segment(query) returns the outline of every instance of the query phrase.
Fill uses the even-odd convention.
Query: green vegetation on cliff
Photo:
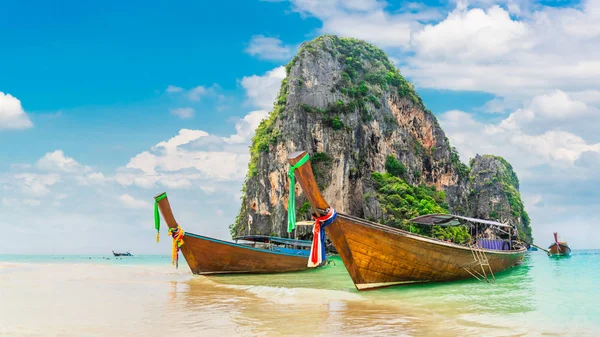
[[[414,224],[408,221],[413,218],[422,215],[436,213],[440,213],[444,214],[448,213],[448,206],[445,202],[446,196],[443,191],[437,191],[435,186],[412,186],[408,184],[402,179],[390,173],[384,173],[374,172],[372,176],[377,198],[384,214],[383,218],[378,219],[380,223],[394,227],[410,231],[414,233],[445,239],[450,239],[458,243],[467,242],[470,238],[467,228],[463,226],[449,227],[434,226],[433,230],[430,226]]]

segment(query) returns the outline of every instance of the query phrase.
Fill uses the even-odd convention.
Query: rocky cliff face
[[[468,215],[482,214],[488,209],[478,204],[485,202],[488,185],[479,181],[481,175],[469,173],[469,168],[460,161],[434,116],[425,106],[409,82],[404,79],[382,51],[362,41],[332,36],[322,36],[303,45],[298,53],[286,68],[288,74],[282,85],[279,96],[270,115],[261,123],[253,139],[248,175],[243,192],[241,210],[235,222],[231,227],[232,235],[261,234],[288,236],[286,230],[288,193],[289,189],[287,155],[293,151],[308,150],[315,174],[324,196],[339,212],[383,222],[390,215],[378,194],[379,188],[373,178],[373,173],[393,170],[396,177],[411,186],[426,186],[433,191],[446,192],[432,197],[432,201],[452,213]],[[298,220],[310,218],[309,205],[296,185]],[[298,237],[310,236],[310,228],[299,228],[291,235]],[[420,212],[409,201],[407,208],[411,212]],[[475,168],[482,165],[477,157],[474,161]],[[501,209],[503,216],[515,213]],[[250,214],[253,220],[252,225],[247,221]],[[489,193],[502,199],[500,194]],[[503,199],[496,204],[505,204]]]
[[[518,226],[520,237],[530,242],[531,236],[530,220],[521,200],[519,190],[519,180],[511,165],[504,159],[498,156],[488,155],[480,156],[478,155],[470,161],[469,185],[469,195],[470,215],[476,217],[504,221],[508,220],[513,224],[517,224]]]

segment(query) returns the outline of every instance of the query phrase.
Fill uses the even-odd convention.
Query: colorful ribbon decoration
[[[288,172],[288,176],[290,180],[289,190],[288,209],[288,227],[287,231],[288,233],[295,229],[296,217],[295,189],[295,179],[294,170],[300,167],[308,161],[310,157],[307,153],[302,159],[294,165],[290,167]]]
[[[325,235],[324,228],[330,224],[335,220],[337,216],[337,212],[333,208],[329,208],[327,214],[321,217],[316,218],[313,216],[315,223],[313,227],[313,240],[312,244],[309,258],[307,266],[312,268],[317,267],[324,261],[326,255],[325,248]]]
[[[177,224],[177,228],[169,228],[168,233],[169,234],[171,235],[173,239],[172,244],[172,264],[176,266],[177,269],[178,267],[178,259],[180,247],[184,244],[183,237],[185,233],[182,228],[178,225]]]
[[[158,243],[159,242],[160,222],[160,217],[158,203],[161,200],[167,197],[166,193],[163,193],[163,194],[155,198],[154,208],[154,212],[155,228],[157,231],[156,238],[156,242]]]

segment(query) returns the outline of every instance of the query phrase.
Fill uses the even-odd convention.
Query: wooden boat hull
[[[191,233],[185,233],[183,240],[184,244],[181,248],[182,253],[192,272],[199,275],[238,273],[277,273],[299,271],[307,269],[308,258],[304,256],[288,254],[250,247],[224,241]]]
[[[481,273],[481,266],[477,264],[470,249],[466,247],[412,234],[392,227],[381,225],[377,226],[357,218],[339,214],[335,222],[326,227],[326,232],[338,251],[358,290],[391,286],[396,285],[431,282],[441,282],[465,279],[474,277],[466,270],[475,270]],[[519,264],[523,260],[526,249],[520,251],[502,251],[484,250],[494,274]]]
[[[567,245],[563,243],[554,243],[548,248],[548,252],[549,250],[551,256],[569,256],[571,252],[571,250],[568,245]]]
[[[324,229],[342,259],[357,289],[362,290],[405,284],[459,280],[473,277],[468,270],[481,270],[482,265],[478,264],[470,248],[414,234],[409,232],[346,215],[338,214],[336,220]],[[322,196],[315,181],[309,161],[295,170],[296,178],[316,214],[322,214],[329,206]],[[520,250],[502,251],[483,249],[488,259],[491,269],[495,273],[505,270],[518,264],[524,259],[526,248],[522,246]],[[295,165],[307,152],[297,152],[289,155],[288,160],[291,165]]]
[[[180,249],[192,273],[200,275],[236,273],[277,273],[299,271],[308,269],[308,257],[304,255],[298,255],[255,248],[186,232],[183,238],[184,243]],[[177,224],[165,193],[161,193],[155,197],[162,215],[169,228],[177,228]]]

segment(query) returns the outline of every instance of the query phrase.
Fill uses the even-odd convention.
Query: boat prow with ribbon
[[[315,236],[323,240],[324,236],[321,232],[323,228],[337,250],[357,289],[362,290],[404,284],[450,281],[474,277],[483,281],[495,281],[494,273],[500,272],[518,264],[523,260],[527,248],[516,239],[516,229],[509,225],[493,221],[470,218],[446,214],[434,214],[412,219],[414,223],[425,225],[447,226],[473,224],[471,228],[494,227],[493,231],[503,232],[509,239],[479,239],[469,245],[459,244],[421,235],[336,212],[330,206],[321,195],[305,151],[291,153],[288,157],[289,164],[294,168],[295,176],[315,213],[321,216],[322,224],[315,227]],[[294,189],[291,181],[290,190]]]
[[[174,265],[178,264],[179,251],[181,251],[192,273],[200,275],[239,273],[276,273],[300,271],[310,268],[307,263],[309,255],[309,250],[312,246],[310,241],[256,235],[235,238],[236,241],[242,241],[242,243],[229,242],[184,231],[176,221],[170,206],[166,193],[161,193],[155,197],[155,227],[157,231],[157,242],[160,229],[160,219],[159,210],[169,228],[168,233],[173,239],[173,247],[172,256]]]

